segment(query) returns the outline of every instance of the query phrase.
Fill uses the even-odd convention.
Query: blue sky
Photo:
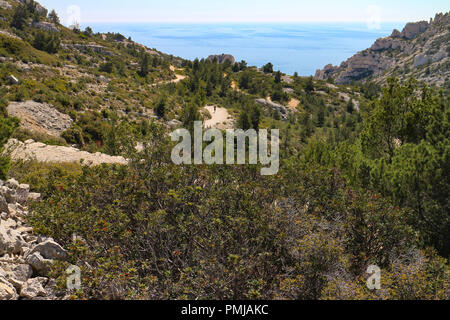
[[[69,0],[39,0],[40,3],[50,9],[56,9],[65,24],[71,23],[74,19],[83,24],[94,22],[362,22],[366,21],[393,22],[403,22],[423,20],[427,20],[438,12],[450,11],[449,0],[353,0],[231,0],[126,0],[81,0],[77,1]]]

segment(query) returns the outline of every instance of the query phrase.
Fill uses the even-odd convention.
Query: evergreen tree
[[[184,128],[188,129],[192,133],[194,128],[194,123],[195,121],[199,121],[201,120],[201,116],[195,103],[189,103],[184,108],[182,114],[182,120]]]
[[[33,45],[36,49],[48,52],[48,53],[53,54],[55,53],[59,50],[60,46],[60,40],[58,36],[53,33],[49,33],[44,31],[39,31],[36,35],[34,40]]]
[[[55,25],[59,25],[60,24],[60,20],[58,15],[57,14],[55,10],[52,10],[49,14],[49,16],[48,16],[51,22],[55,24]]]
[[[275,83],[281,83],[281,79],[282,75],[281,77],[281,72],[279,71],[278,70],[275,74]]]
[[[313,79],[312,77],[313,76],[309,77],[305,85],[305,91],[308,93],[310,93],[314,91],[315,89]]]
[[[141,77],[147,77],[147,76],[149,72],[149,55],[145,53],[144,53],[141,59],[140,65],[140,69],[139,74]]]
[[[26,24],[26,22],[29,16],[29,14],[26,6],[22,5],[19,5],[15,10],[13,16],[11,24],[11,27],[13,27],[17,29],[22,30]]]
[[[156,103],[154,108],[155,112],[156,115],[161,118],[164,118],[166,110],[166,99],[163,95],[160,99],[158,99],[157,103]]]
[[[269,63],[264,66],[263,67],[263,72],[266,73],[273,73],[273,64],[269,62]]]
[[[347,105],[347,112],[351,114],[354,112],[354,106],[353,99],[350,99]]]

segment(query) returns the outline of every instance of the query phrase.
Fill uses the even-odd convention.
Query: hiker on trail
[[[214,106],[214,113],[216,113],[216,108],[218,107]]]

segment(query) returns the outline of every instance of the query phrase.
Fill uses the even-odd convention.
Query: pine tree
[[[55,10],[52,10],[49,15],[50,16],[48,16],[51,22],[57,25],[61,24],[60,23],[60,20],[58,15],[57,14]]]
[[[142,77],[147,77],[147,76],[149,72],[149,55],[144,53],[140,63],[140,68],[139,75]]]
[[[11,27],[22,30],[25,25],[29,15],[28,16],[28,12],[26,6],[22,5],[20,5],[15,9],[13,17],[11,24]]]

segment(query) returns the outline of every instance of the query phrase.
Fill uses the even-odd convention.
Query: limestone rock
[[[399,30],[395,29],[394,29],[391,35],[392,38],[397,38],[401,37],[401,32]]]
[[[429,23],[426,21],[420,21],[422,22],[411,23],[407,23],[405,27],[401,33],[401,37],[408,39],[412,39],[416,37],[419,34],[426,31],[429,27]]]
[[[235,57],[229,54],[222,54],[220,55],[211,55],[206,59],[212,62],[215,61],[220,64],[222,64],[228,61],[232,64],[236,63],[235,62]]]
[[[59,137],[61,133],[71,127],[73,121],[68,115],[61,113],[52,106],[52,105],[44,103],[40,103],[33,101],[27,101],[23,102],[11,102],[7,108],[9,115],[18,117],[21,121],[21,127],[30,131],[31,131]]]
[[[8,204],[3,194],[0,191],[0,212],[4,212],[9,213]]]
[[[23,298],[28,299],[34,299],[38,297],[42,297],[46,295],[46,291],[44,287],[48,281],[48,279],[43,277],[39,277],[37,278],[33,278],[28,280],[24,283],[20,292],[20,296]]]
[[[8,229],[3,226],[3,224],[0,224],[0,256],[9,253],[15,254],[20,253],[22,249],[25,245],[25,242],[21,236],[16,230],[12,229]]]
[[[8,282],[4,277],[0,276],[0,300],[17,300],[18,296],[18,295],[13,285]]]
[[[28,194],[28,198],[27,201],[30,202],[36,202],[40,200],[41,199],[41,195],[40,193],[36,193],[32,192]]]
[[[378,39],[369,49],[359,52],[347,60],[341,63],[340,67],[329,65],[316,72],[315,78],[319,80],[326,80],[331,77],[339,84],[348,84],[355,81],[373,81],[379,84],[385,83],[388,78],[394,76],[404,79],[408,79],[412,76],[430,85],[443,86],[450,75],[450,69],[445,67],[450,61],[447,47],[450,34],[450,13],[439,14],[429,22],[423,21],[406,24],[402,32],[394,30],[391,36]],[[430,69],[433,73],[414,70],[416,68],[430,63]]]
[[[17,202],[23,205],[27,203],[29,195],[30,187],[29,185],[25,184],[20,184],[16,191]]]
[[[46,22],[40,21],[42,22],[34,22],[32,25],[33,28],[35,28],[50,32],[57,32],[61,31],[52,23]]]
[[[29,255],[26,257],[26,261],[32,268],[36,274],[41,275],[46,275],[49,269],[49,264],[53,262],[50,260],[44,259],[40,253],[36,252],[33,252],[35,253]]]
[[[53,260],[58,260],[63,261],[67,259],[68,255],[66,251],[57,243],[52,240],[47,240],[43,242],[34,247],[29,254],[32,254],[36,252],[40,254],[43,258]]]
[[[37,142],[24,143],[15,139],[10,139],[4,148],[6,153],[14,160],[35,160],[39,162],[54,163],[74,162],[79,163],[82,161],[83,165],[95,166],[104,163],[112,164],[115,163],[123,165],[128,165],[128,160],[120,156],[111,156],[106,154],[98,153],[93,154],[73,147],[55,146]]]
[[[277,103],[272,102],[265,99],[256,99],[255,102],[261,105],[265,105],[272,108],[273,109],[277,110],[281,115],[283,120],[287,120],[287,108],[284,106]]]
[[[327,64],[322,70],[317,70],[315,76],[316,79],[325,80],[332,76],[333,73],[338,70],[338,67],[331,64]]]

